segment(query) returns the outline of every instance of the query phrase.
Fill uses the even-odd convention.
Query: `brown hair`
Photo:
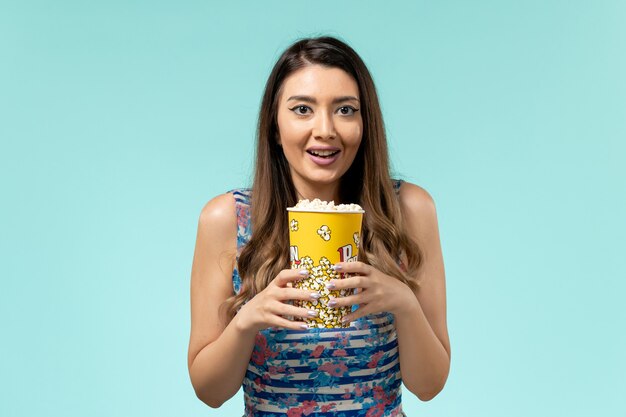
[[[341,69],[352,76],[358,84],[363,122],[362,140],[354,161],[341,180],[339,190],[341,203],[359,203],[366,212],[363,223],[362,240],[359,256],[360,260],[367,263],[407,284],[413,291],[419,287],[414,277],[421,263],[422,253],[419,247],[404,231],[399,203],[390,176],[387,143],[382,115],[373,79],[361,58],[350,46],[333,37],[319,37],[299,40],[285,50],[276,63],[267,81],[261,105],[258,123],[255,172],[251,200],[251,223],[253,234],[242,250],[237,263],[242,282],[241,292],[228,299],[222,306],[229,320],[243,304],[265,288],[281,270],[289,267],[289,246],[287,208],[297,203],[296,191],[292,181],[288,162],[276,140],[278,132],[277,117],[278,100],[284,80],[294,72],[308,65],[319,65]]]

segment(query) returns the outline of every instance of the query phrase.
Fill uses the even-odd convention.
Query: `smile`
[[[336,149],[310,149],[305,152],[307,152],[311,161],[319,166],[326,166],[332,164],[339,159],[340,150]]]
[[[309,150],[306,152],[314,156],[324,158],[330,158],[340,152],[338,151],[340,150]]]

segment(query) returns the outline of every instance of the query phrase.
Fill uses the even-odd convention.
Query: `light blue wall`
[[[344,38],[362,55],[373,74],[381,97],[396,173],[427,188],[437,203],[447,278],[449,327],[453,351],[452,370],[443,393],[424,404],[405,391],[404,404],[410,416],[497,417],[626,415],[625,313],[626,157],[626,4],[622,1],[446,1],[378,2],[348,1],[280,2],[134,1],[0,2],[0,239],[1,273],[0,416],[241,416],[243,408],[241,393],[216,411],[196,400],[185,369],[189,326],[189,277],[198,215],[203,204],[214,195],[249,182],[256,116],[265,79],[279,53],[299,36],[330,34]]]

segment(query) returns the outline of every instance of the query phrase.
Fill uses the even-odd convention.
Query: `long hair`
[[[276,140],[278,134],[277,113],[278,100],[285,78],[309,64],[341,69],[352,76],[358,85],[363,122],[362,140],[352,165],[340,180],[339,192],[341,203],[359,203],[365,210],[359,259],[402,281],[415,291],[419,285],[414,278],[422,260],[422,253],[418,245],[404,231],[400,206],[390,176],[387,143],[382,115],[373,79],[363,61],[350,46],[333,37],[319,37],[299,40],[285,50],[274,66],[266,84],[260,110],[257,131],[256,163],[251,198],[251,239],[242,249],[237,263],[242,282],[241,292],[227,299],[221,308],[229,321],[243,304],[264,289],[281,270],[289,267],[289,243],[287,207],[297,204],[297,194],[291,178],[289,164]]]

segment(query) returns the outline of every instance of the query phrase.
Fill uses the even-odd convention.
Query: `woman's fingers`
[[[337,272],[342,273],[364,275],[368,275],[372,268],[371,266],[362,262],[344,262],[336,263],[332,268]]]
[[[278,303],[280,304],[274,307],[274,314],[284,316],[292,316],[298,318],[308,318],[317,317],[318,313],[316,310],[308,310],[308,309],[291,305],[282,303]]]
[[[283,288],[278,291],[277,299],[284,301],[292,300],[311,301],[319,299],[322,295],[320,293],[315,291],[302,289],[290,288]]]
[[[272,282],[279,287],[286,287],[287,283],[292,283],[301,280],[309,276],[308,270],[304,269],[284,269],[276,276]]]
[[[310,310],[292,305],[288,302],[293,300],[312,301],[319,299],[322,295],[318,292],[309,290],[293,288],[292,284],[308,276],[308,271],[304,269],[286,269],[281,271],[268,286],[260,293],[256,295],[250,304],[255,306],[250,312],[251,318],[254,322],[258,323],[261,329],[270,327],[274,327],[298,330],[308,329],[308,325],[304,322],[298,320],[305,318],[309,318],[316,317],[318,313],[314,310]]]
[[[297,289],[290,286],[288,284],[294,283],[308,277],[308,271],[305,269],[285,269],[280,272],[273,281],[279,289],[274,288],[272,292],[276,298],[281,301],[298,300],[309,301],[318,299],[322,296],[319,292],[302,289]]]
[[[373,312],[374,312],[375,309],[370,306],[372,305],[364,304],[359,306],[356,310],[357,311],[352,312],[344,317],[342,320],[345,322],[350,323]]]
[[[331,307],[336,308],[344,307],[348,306],[366,304],[372,301],[366,292],[359,292],[359,293],[347,296],[341,297],[337,297],[331,298],[329,302]]]
[[[294,330],[300,330],[309,329],[308,325],[304,322],[294,321],[283,318],[277,316],[275,322],[271,327],[277,327],[289,329]]]
[[[269,316],[267,320],[268,324],[272,327],[279,327],[297,330],[307,329],[308,325],[304,322],[296,320],[300,319],[316,317],[318,313],[316,311],[287,304],[277,301],[275,301],[268,306],[267,312]]]
[[[348,277],[339,279],[335,279],[328,281],[327,288],[331,290],[337,290],[357,288],[367,288],[371,286],[366,276],[357,275],[357,276]]]

